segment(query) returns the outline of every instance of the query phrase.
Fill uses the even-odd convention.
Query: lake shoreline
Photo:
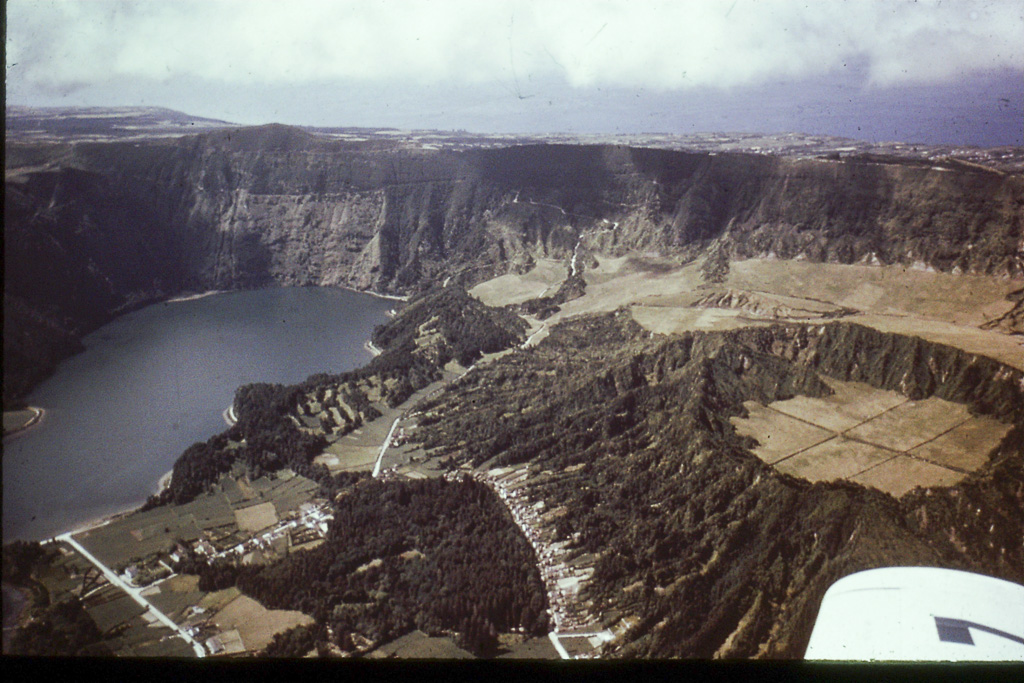
[[[227,293],[228,290],[208,290],[204,292],[192,294],[184,294],[172,297],[164,300],[164,303],[175,303],[199,300],[213,295]]]
[[[196,314],[182,318],[173,307],[155,307],[133,312],[129,323],[133,337],[119,329],[100,337],[46,385],[52,393],[54,386],[73,389],[73,401],[46,394],[32,402],[44,405],[82,405],[90,410],[54,420],[51,408],[42,419],[43,429],[21,430],[5,438],[4,461],[5,541],[46,539],[70,530],[77,532],[139,509],[153,493],[168,490],[167,471],[192,442],[204,441],[230,427],[239,415],[223,404],[240,386],[257,382],[294,384],[315,373],[344,371],[363,366],[371,354],[364,345],[393,304],[374,294],[335,286],[318,287],[272,287],[231,293],[223,305],[211,303],[222,299],[209,294],[204,301],[182,302],[182,307],[195,307]],[[150,330],[173,342],[163,345],[141,344],[143,362],[119,357],[116,366],[94,360],[114,338],[121,354]],[[104,468],[119,458],[150,477],[130,477],[107,496],[103,494],[110,485],[93,466],[81,466],[84,457]],[[42,471],[30,464],[45,453],[81,453],[66,470],[48,464]],[[134,426],[122,435],[120,426],[107,423],[118,406],[151,406],[118,420]],[[228,339],[253,343],[274,342],[243,353],[222,351],[219,344]],[[71,496],[54,493],[59,490],[86,490],[94,493],[75,506],[63,503]],[[195,392],[210,379],[222,398],[211,401]],[[167,455],[162,467],[134,462],[151,452]],[[9,426],[27,422],[35,414],[26,412],[7,417]],[[118,372],[85,380],[86,372],[100,374],[105,367],[116,367]],[[216,424],[199,434],[194,425],[211,423],[205,415],[216,415]],[[94,402],[86,392],[102,386],[101,394]],[[130,379],[123,369],[139,369],[138,379]],[[60,376],[69,367],[79,374],[66,377]],[[325,330],[330,330],[330,344],[322,343]],[[149,431],[139,425],[153,424]],[[261,361],[259,354],[272,354]],[[71,508],[83,508],[84,515]]]
[[[161,299],[157,299],[154,303],[177,303],[197,300],[220,294],[244,291],[251,291],[267,287],[260,287],[229,289],[217,289],[196,293],[184,293]],[[359,289],[343,285],[335,285],[325,284],[323,285],[301,285],[300,287],[307,286],[338,289],[372,296],[376,298],[393,301],[408,302],[409,295],[400,295],[388,294],[366,289]],[[273,284],[268,287],[281,288],[292,288],[296,285]]]
[[[42,421],[46,414],[45,409],[34,406],[29,406],[25,409],[34,412],[32,417],[25,423],[12,428],[10,431],[5,431],[3,435],[4,439],[22,434],[39,425]],[[4,411],[7,412],[19,412],[17,411]]]

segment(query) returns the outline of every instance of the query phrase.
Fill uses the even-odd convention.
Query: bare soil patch
[[[868,313],[895,315],[913,315],[970,327],[980,325],[1009,311],[1014,306],[1005,296],[1021,286],[1021,282],[999,277],[932,272],[899,266],[871,266],[818,263],[788,260],[750,259],[731,263],[725,285],[737,289],[767,292],[801,298],[811,297],[838,305],[852,307]]]
[[[898,266],[864,266],[767,259],[733,261],[723,285],[711,287],[703,280],[700,261],[683,266],[671,259],[633,254],[614,258],[595,253],[596,267],[584,271],[587,290],[583,297],[567,302],[547,321],[549,325],[568,317],[629,307],[636,322],[658,334],[677,334],[692,330],[723,330],[763,325],[771,321],[804,321],[849,309],[856,312],[847,319],[882,331],[917,336],[992,358],[1024,370],[1024,338],[979,327],[1010,312],[1014,304],[1005,297],[1021,287],[1021,281],[998,277],[931,272]],[[490,306],[522,301],[538,293],[537,284],[557,284],[553,279],[564,276],[564,266],[550,261],[541,274],[541,263],[527,275],[506,275],[478,285],[471,291]],[[735,301],[708,306],[716,294],[732,294]]]
[[[488,306],[501,306],[520,303],[552,293],[568,275],[564,260],[540,259],[532,270],[524,274],[506,274],[479,284],[471,289],[469,293]]]
[[[741,310],[643,305],[635,305],[630,308],[631,315],[637,323],[649,330],[658,334],[678,334],[692,330],[709,331],[727,330],[744,327],[768,325],[768,321],[754,319]]]
[[[857,310],[861,313],[846,319],[881,331],[915,336],[993,358],[1014,367],[1024,369],[1024,338],[992,330],[982,330],[979,326],[998,319],[1013,308],[1014,303],[1005,297],[1020,288],[1022,281],[1000,277],[931,272],[898,266],[863,266],[759,259],[732,262],[725,285],[733,289],[803,298],[808,298]]]
[[[1024,369],[1024,338],[1020,335],[1009,335],[996,331],[932,320],[925,320],[908,316],[890,316],[869,314],[852,316],[846,320],[872,327],[882,332],[903,334],[918,337],[957,348],[979,355],[989,357],[1018,369]]]

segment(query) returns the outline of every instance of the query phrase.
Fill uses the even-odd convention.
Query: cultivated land
[[[195,656],[194,649],[178,633],[103,575],[109,569],[140,595],[153,610],[158,610],[197,642],[203,643],[207,654],[226,655],[262,651],[276,633],[313,621],[310,617],[294,611],[268,610],[234,588],[212,592],[199,590],[197,576],[175,574],[170,566],[190,546],[198,555],[213,558],[230,556],[245,564],[269,562],[312,545],[324,535],[330,518],[324,501],[313,498],[317,485],[286,470],[251,481],[240,472],[224,476],[214,490],[184,505],[165,506],[120,517],[70,536],[95,558],[96,565],[68,544],[58,541],[59,557],[35,576],[48,592],[53,603],[74,595],[82,599],[84,607],[104,635],[104,641],[115,654],[126,656]]]
[[[239,595],[214,615],[210,621],[222,632],[237,631],[245,650],[258,651],[266,647],[273,635],[299,625],[309,624],[313,622],[312,618],[297,611],[275,610],[268,610],[251,598],[244,595]]]
[[[374,650],[368,657],[373,659],[388,658],[413,659],[474,659],[473,655],[459,647],[449,638],[431,637],[418,630],[416,630]]]
[[[498,495],[536,553],[556,630],[544,639],[503,632],[506,656],[569,657],[600,655],[799,656],[799,638],[828,582],[869,562],[958,563],[1020,581],[1018,432],[983,411],[1020,422],[1018,375],[1002,367],[989,378],[987,357],[1023,369],[1019,229],[1021,149],[922,148],[789,135],[590,137],[613,146],[585,149],[579,137],[474,137],[425,131],[323,130],[330,142],[278,125],[144,147],[64,144],[175,135],[194,125],[210,130],[233,126],[159,111],[53,112],[8,109],[8,165],[12,247],[73,272],[80,253],[103,267],[68,277],[65,292],[89,292],[94,281],[117,288],[111,308],[89,314],[108,318],[138,294],[161,297],[178,272],[158,272],[166,259],[145,260],[151,235],[189,246],[185,270],[199,291],[250,286],[251,266],[270,254],[270,279],[281,284],[338,284],[403,294],[432,284],[475,283],[472,294],[491,306],[527,306],[528,349],[552,334],[552,343],[517,357],[515,349],[486,356],[470,369],[449,365],[444,377],[393,409],[381,403],[381,382],[371,382],[365,398],[382,415],[331,441],[315,462],[334,472],[371,471],[383,478],[474,477]],[[332,510],[311,481],[287,472],[249,479],[240,466],[193,502],[133,514],[72,537],[39,577],[56,596],[77,594],[119,654],[193,655],[182,628],[218,655],[257,651],[279,630],[310,621],[302,613],[268,611],[235,588],[205,593],[194,576],[173,575],[173,555],[184,551],[247,564],[269,563],[322,542]],[[124,262],[153,271],[156,285],[102,262],[111,245],[132,247],[134,235],[94,229],[133,224],[151,199],[184,212],[159,213]],[[75,298],[61,294],[45,302],[21,301],[27,366],[39,366],[36,352],[64,323],[37,327],[41,314]],[[380,657],[460,656],[452,641],[413,632],[376,648]],[[289,417],[314,434],[356,417],[353,401],[335,399],[326,411],[314,400]],[[415,434],[462,413],[469,419],[426,451]],[[1015,273],[1014,278],[932,272],[925,262],[993,273]],[[583,316],[620,310],[647,331]],[[126,578],[118,589],[85,558],[88,553]],[[824,327],[836,319],[903,336],[880,340],[870,330]],[[476,283],[481,268],[496,273],[532,262],[531,269]],[[437,414],[417,405],[446,386]],[[86,235],[85,252],[49,237]],[[965,350],[972,358],[907,339],[907,335]],[[620,147],[621,143],[694,152],[680,155]],[[840,478],[898,497],[896,501],[856,486],[826,484]],[[888,387],[838,381],[821,373],[829,371]],[[672,335],[756,328],[746,335]],[[137,196],[124,215],[100,211]],[[439,149],[487,151],[464,157],[433,154]],[[32,415],[5,415],[5,432]],[[40,359],[68,356],[60,343]],[[746,456],[745,446],[783,478]],[[358,571],[371,572],[382,560],[368,559]],[[816,262],[853,258],[857,266]],[[832,366],[814,365],[819,350]]]
[[[1012,426],[990,418],[972,416],[965,406],[933,397],[922,401],[912,401],[896,392],[877,390],[863,384],[824,378],[836,393],[823,399],[802,396],[764,406],[752,401],[745,403],[749,416],[731,420],[739,435],[752,437],[759,442],[752,452],[781,472],[813,481],[849,480],[877,488],[898,498],[917,487],[952,486],[986,463],[989,454],[1009,432]]]
[[[390,407],[380,401],[371,403],[382,415],[341,437],[331,437],[334,441],[312,463],[327,466],[332,473],[346,471],[373,471],[381,454],[382,447],[390,432],[395,419],[399,419],[399,425],[396,429],[390,444],[395,445],[400,439],[401,432],[415,422],[408,421],[409,408],[424,398],[439,391],[442,387],[466,371],[454,363],[444,371],[442,379],[419,390],[399,406]],[[387,467],[409,462],[408,456],[403,459],[398,454],[406,451],[390,448],[385,452]]]

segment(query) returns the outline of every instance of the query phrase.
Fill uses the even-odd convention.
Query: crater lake
[[[120,317],[84,338],[85,350],[61,363],[56,372],[29,395],[28,403],[47,411],[40,424],[3,439],[3,536],[6,541],[43,539],[142,504],[185,448],[227,429],[223,414],[240,385],[257,382],[292,384],[318,372],[339,372],[359,367],[371,359],[364,345],[395,303],[380,297],[334,288],[264,288],[154,304]]]

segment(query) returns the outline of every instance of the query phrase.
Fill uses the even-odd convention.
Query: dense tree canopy
[[[201,590],[213,590],[235,585],[270,608],[299,610],[314,616],[318,625],[283,636],[270,648],[273,653],[294,655],[326,637],[323,627],[330,627],[336,645],[349,650],[360,637],[381,644],[418,628],[432,635],[457,634],[461,646],[481,655],[493,654],[497,634],[517,627],[538,635],[548,631],[547,603],[534,552],[503,506],[484,485],[468,478],[455,483],[438,479],[386,482],[365,478],[341,493],[326,542],[317,548],[296,553],[275,564],[260,567],[219,564],[211,566],[193,559],[181,569],[199,573]]]

